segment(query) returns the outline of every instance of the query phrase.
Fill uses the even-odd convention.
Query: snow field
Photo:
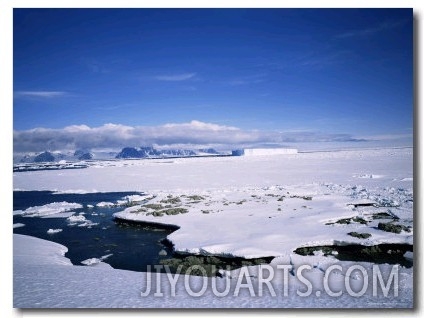
[[[168,236],[174,245],[176,251],[207,255],[236,256],[251,258],[290,255],[296,248],[304,246],[360,244],[368,246],[383,243],[401,243],[412,244],[413,238],[412,228],[409,232],[403,231],[398,234],[381,231],[376,226],[382,219],[373,219],[374,214],[389,210],[387,207],[378,208],[373,206],[365,208],[356,207],[356,187],[336,187],[332,185],[311,184],[298,187],[285,187],[279,186],[259,188],[233,189],[180,194],[156,193],[153,199],[142,205],[133,206],[113,215],[124,220],[139,221],[177,225],[179,229]],[[412,224],[412,206],[408,206],[411,194],[399,198],[406,207],[402,214],[402,221],[406,224]],[[356,238],[346,234],[353,231],[370,233],[372,237],[365,239]],[[172,214],[172,209],[186,209],[187,213]],[[339,224],[338,221],[347,218],[354,219],[348,224]],[[366,224],[355,222],[355,218],[369,222]],[[381,191],[380,196],[389,195],[387,192]],[[371,193],[367,196],[374,198]]]
[[[25,308],[297,308],[407,308],[412,306],[412,269],[399,268],[386,265],[381,265],[374,269],[371,263],[329,262],[327,258],[317,256],[312,262],[310,257],[297,256],[276,258],[270,265],[247,267],[226,273],[226,278],[211,278],[170,274],[142,273],[113,269],[95,260],[95,266],[72,266],[69,260],[63,256],[67,249],[59,244],[27,236],[14,234],[14,307]],[[382,276],[381,281],[373,282],[373,270],[380,272]]]
[[[398,272],[398,295],[393,292],[373,294],[373,264],[341,261],[319,254],[305,257],[293,253],[294,249],[303,246],[342,244],[355,244],[370,245],[385,243],[413,244],[413,193],[412,148],[390,149],[303,153],[286,156],[278,156],[177,159],[171,161],[151,160],[130,160],[107,162],[93,162],[88,169],[55,171],[34,171],[14,174],[14,187],[23,190],[51,190],[69,193],[78,192],[140,191],[147,194],[145,202],[137,203],[138,200],[124,199],[134,205],[115,215],[124,219],[176,225],[180,228],[167,237],[174,243],[176,251],[211,255],[255,257],[264,256],[276,256],[270,265],[278,278],[286,273],[277,266],[287,266],[289,282],[279,279],[273,280],[278,297],[258,297],[261,267],[255,266],[223,273],[225,277],[230,277],[232,292],[224,297],[216,297],[210,287],[213,280],[222,288],[226,279],[206,278],[210,284],[200,297],[191,297],[182,275],[175,286],[176,296],[169,295],[172,285],[167,274],[152,274],[151,279],[164,295],[156,298],[153,291],[142,298],[141,294],[147,285],[149,274],[132,272],[96,266],[69,266],[62,253],[66,248],[35,239],[14,235],[15,288],[14,301],[16,307],[185,307],[241,307],[279,307],[372,308],[413,307],[413,268],[399,267]],[[399,233],[387,232],[378,228],[379,223],[397,223],[402,229]],[[196,291],[201,291],[205,277],[187,276]],[[383,264],[378,267],[387,283],[394,266]],[[331,278],[335,285],[328,286],[333,292],[344,291],[336,298],[325,290],[324,277]],[[342,265],[342,274],[335,270],[325,275],[331,265]],[[372,234],[367,238],[352,237],[349,232]],[[350,295],[347,285],[358,295],[366,284],[365,292],[357,297]],[[241,285],[250,279],[255,293],[252,297],[250,287]],[[291,290],[286,297],[280,297],[285,288]],[[368,281],[361,275],[361,269],[368,273]],[[84,224],[81,214],[72,216]],[[22,245],[32,245],[31,251],[22,249]],[[273,294],[265,283],[265,295]],[[357,266],[356,272],[348,272],[352,266]],[[310,291],[306,280],[313,285]]]

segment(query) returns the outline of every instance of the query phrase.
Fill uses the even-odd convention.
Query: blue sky
[[[228,138],[228,144],[269,143],[286,143],[290,141],[339,141],[355,139],[386,139],[412,136],[413,118],[413,58],[412,9],[174,9],[14,9],[14,144],[24,145],[20,149],[41,149],[45,143],[52,148],[82,147],[81,139],[102,135],[99,147],[106,145],[111,135],[123,140],[115,145],[148,143],[161,145],[180,144],[225,144]],[[186,140],[187,133],[201,137]],[[94,141],[83,146],[90,148],[97,146]]]

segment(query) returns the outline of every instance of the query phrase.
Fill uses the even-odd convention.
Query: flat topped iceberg
[[[243,151],[245,156],[263,156],[282,155],[290,155],[297,154],[299,150],[292,148],[248,148]]]

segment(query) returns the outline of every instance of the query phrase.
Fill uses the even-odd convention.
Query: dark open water
[[[14,216],[14,223],[24,223],[24,227],[14,228],[14,233],[29,235],[59,243],[69,248],[65,256],[69,258],[74,265],[82,265],[81,261],[91,258],[99,258],[105,255],[114,254],[103,261],[115,268],[137,271],[146,271],[147,265],[157,265],[161,259],[172,257],[172,250],[159,242],[173,231],[148,227],[140,227],[120,225],[113,221],[113,213],[123,210],[125,207],[96,207],[96,204],[103,201],[116,203],[117,199],[121,201],[124,196],[141,193],[129,192],[95,193],[83,194],[55,194],[49,191],[15,191],[13,200],[14,210],[24,210],[33,206],[41,206],[49,203],[65,201],[71,203],[80,203],[84,208],[74,210],[78,213],[85,212],[85,218],[95,223],[100,223],[91,228],[74,226],[69,226],[66,218],[50,218]],[[47,234],[48,229],[61,229],[64,231],[54,234]],[[159,256],[161,250],[167,251],[167,256]],[[93,205],[95,208],[88,208],[87,205]]]

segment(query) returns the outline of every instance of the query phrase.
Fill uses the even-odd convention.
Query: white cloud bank
[[[358,141],[348,134],[326,134],[310,132],[285,132],[250,130],[243,130],[235,127],[220,125],[193,120],[188,123],[172,123],[159,126],[138,126],[134,127],[114,124],[108,124],[98,127],[91,127],[84,125],[69,126],[61,129],[38,128],[22,131],[14,131],[14,152],[30,152],[83,149],[120,149],[127,146],[134,147],[153,145],[159,147],[216,147],[222,149],[233,149],[237,147],[241,147],[270,144],[275,145],[282,145],[286,143],[301,142],[335,142]]]

